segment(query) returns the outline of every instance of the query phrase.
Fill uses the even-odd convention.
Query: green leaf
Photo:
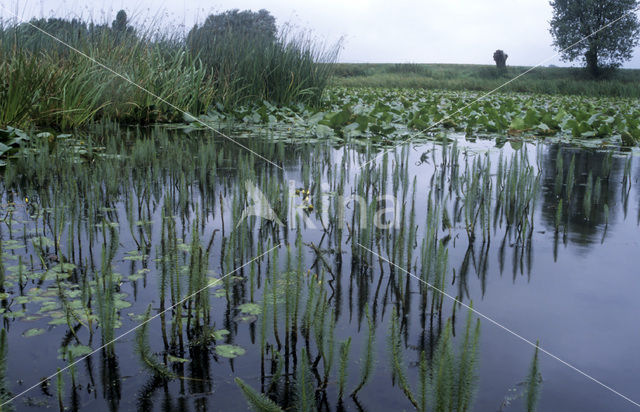
[[[225,344],[221,345],[217,345],[215,348],[216,353],[221,357],[230,358],[234,358],[238,356],[244,355],[246,353],[245,349],[235,345]]]
[[[260,305],[253,303],[247,303],[240,305],[236,308],[238,309],[243,313],[253,315],[257,315],[261,314],[262,310],[260,306]]]
[[[182,363],[191,362],[189,361],[191,360],[179,357],[177,357],[169,354],[168,353],[167,358],[170,362]]]
[[[45,329],[39,328],[33,328],[23,332],[22,336],[25,337],[31,337],[43,334],[44,332],[45,334]]]
[[[210,333],[211,337],[216,340],[220,340],[224,338],[224,336],[230,335],[228,334],[230,333],[228,330],[224,329],[219,329],[221,330],[216,330]]]

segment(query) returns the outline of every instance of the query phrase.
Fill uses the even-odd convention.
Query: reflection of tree
[[[589,246],[595,241],[600,241],[602,232],[607,221],[605,209],[606,204],[609,209],[609,223],[617,211],[615,207],[619,184],[624,167],[624,159],[612,157],[606,152],[572,148],[567,145],[553,144],[544,152],[542,162],[542,211],[543,221],[550,230],[554,229],[559,200],[563,198],[562,223],[570,240],[583,246]],[[587,192],[588,173],[592,173],[592,198],[589,219],[585,214],[584,199]],[[567,182],[571,161],[575,155],[575,182],[573,187],[570,201],[567,201]],[[556,194],[555,188],[556,184],[558,156],[562,159],[563,184],[560,193]],[[595,195],[595,188],[597,179],[600,178],[601,192],[598,201]],[[606,175],[606,163],[609,159],[611,163],[609,176]]]

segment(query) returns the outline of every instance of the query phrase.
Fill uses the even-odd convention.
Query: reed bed
[[[299,103],[317,105],[326,86],[340,46],[323,47],[312,37],[284,29],[278,38],[265,44],[238,34],[210,39],[202,38],[211,46],[204,50],[192,47],[186,39],[168,29],[161,30],[154,25],[135,28],[130,24],[123,29],[113,25],[67,19],[33,19],[28,23],[9,21],[0,22],[0,126],[9,125],[22,128],[33,126],[68,130],[85,126],[99,119],[107,119],[130,124],[144,124],[162,122],[180,122],[184,120],[183,110],[197,117],[217,108],[229,109],[265,101],[280,105]],[[85,55],[80,55],[37,29],[46,31]],[[118,76],[89,60],[86,55],[116,72]]]

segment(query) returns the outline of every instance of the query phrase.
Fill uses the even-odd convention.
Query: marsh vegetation
[[[277,28],[270,13],[231,11],[211,16],[181,37],[132,26],[123,12],[104,25],[65,19],[2,23],[0,38],[0,409],[119,410],[412,410],[425,411],[626,409],[634,405],[547,355],[551,352],[636,400],[637,330],[637,258],[640,197],[638,154],[640,108],[635,72],[628,71],[608,80],[567,82],[563,70],[547,69],[532,72],[529,80],[490,96],[482,96],[517,68],[496,74],[494,68],[417,65],[334,65],[339,47],[319,47],[313,38]],[[416,88],[343,87],[334,85],[409,86]],[[57,35],[66,45],[40,31]]]
[[[514,298],[537,303],[540,290],[554,285],[546,304],[561,305],[556,296],[573,301],[567,285],[543,274],[584,259],[584,250],[616,251],[616,256],[630,254],[634,243],[622,246],[640,222],[638,168],[631,156],[609,150],[577,150],[568,146],[515,142],[497,148],[490,140],[466,141],[462,134],[435,141],[421,140],[383,154],[377,162],[366,163],[381,153],[372,145],[284,141],[275,133],[245,140],[250,149],[284,167],[284,171],[229,142],[198,133],[157,127],[144,132],[104,123],[80,140],[64,136],[32,142],[5,166],[2,183],[2,315],[4,319],[0,351],[3,376],[2,397],[6,400],[60,367],[60,375],[10,404],[19,409],[45,404],[80,410],[90,405],[113,409],[199,409],[238,408],[239,398],[256,410],[356,410],[380,407],[423,410],[528,409],[560,402],[555,391],[545,398],[548,380],[568,391],[576,382],[558,383],[558,371],[531,346],[511,340],[503,331],[479,319],[466,305],[499,318],[545,342],[555,343],[547,328],[530,328],[548,316],[526,305],[502,306]],[[240,212],[257,201],[245,184],[250,181],[266,198],[283,225]],[[581,273],[587,289],[600,288],[589,280],[598,270]],[[112,343],[114,337],[142,323],[135,333]],[[490,360],[502,352],[513,361],[508,365]],[[608,316],[621,316],[616,309],[597,305]],[[618,277],[630,283],[630,272],[621,270]],[[602,267],[595,259],[588,258],[589,266]]]

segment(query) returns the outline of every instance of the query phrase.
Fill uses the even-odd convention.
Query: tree
[[[205,21],[201,26],[195,25],[190,31],[187,37],[187,44],[192,51],[201,53],[201,57],[206,57],[211,48],[216,48],[215,43],[226,42],[230,44],[234,42],[228,40],[241,40],[253,43],[269,44],[277,42],[277,30],[275,18],[265,9],[254,12],[249,10],[241,11],[235,9],[218,14],[209,15]]]
[[[277,28],[275,19],[268,11],[263,9],[255,12],[249,10],[241,11],[235,9],[218,14],[210,14],[201,26],[195,25],[188,34],[186,41],[189,50],[200,58],[203,63],[216,71],[232,70],[237,73],[238,66],[250,61],[260,61],[259,56],[264,56],[271,47],[278,42],[277,35]]]
[[[502,70],[506,69],[506,61],[508,57],[508,54],[504,53],[504,51],[499,49],[494,52],[493,57],[494,60],[498,69],[498,70]]]
[[[631,58],[633,49],[637,45],[640,32],[640,23],[635,12],[640,4],[637,0],[551,0],[550,4],[553,8],[553,16],[550,22],[550,31],[554,39],[553,44],[559,51],[563,61],[574,61],[581,57],[589,73],[594,76],[602,74],[602,68],[615,68]],[[621,19],[601,30],[597,30],[617,19]]]
[[[112,29],[117,32],[124,32],[127,28],[127,15],[125,11],[124,10],[120,10],[117,14],[115,19],[112,23]]]

